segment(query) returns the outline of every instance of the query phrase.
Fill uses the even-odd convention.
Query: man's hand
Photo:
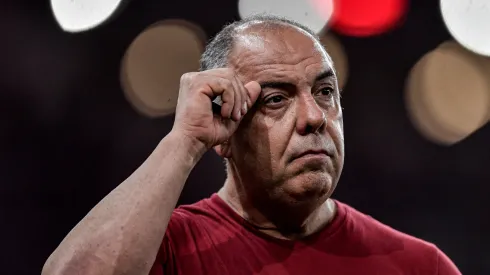
[[[66,237],[45,263],[42,274],[51,275],[72,275],[75,269],[78,274],[148,274],[159,250],[170,218],[188,176],[201,154],[210,148],[227,140],[237,128],[240,121],[256,100],[261,90],[257,81],[243,85],[236,77],[233,71],[228,69],[218,69],[202,72],[185,74],[182,78],[173,131],[163,139],[154,151],[139,168],[92,209],[87,215]],[[220,95],[223,102],[220,115],[212,112],[212,99]]]
[[[174,126],[172,132],[181,134],[203,145],[208,149],[225,141],[235,132],[241,120],[257,99],[261,91],[260,85],[256,82],[252,81],[244,85],[236,76],[233,70],[225,68],[193,73],[186,73],[181,78],[179,95]],[[212,110],[212,100],[220,95],[223,102],[221,109],[221,114],[214,114]]]

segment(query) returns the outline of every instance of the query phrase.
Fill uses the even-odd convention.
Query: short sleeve
[[[181,206],[175,209],[172,214],[163,239],[158,253],[149,275],[175,275],[180,274],[187,264],[188,260],[184,263],[181,255],[188,255],[195,254],[196,248],[197,250],[196,240],[201,240],[204,233],[202,227],[198,221],[203,214],[207,211],[206,205],[202,201],[193,205]]]
[[[172,273],[164,272],[164,268],[169,259],[173,259],[173,253],[171,249],[167,234],[165,234],[164,238],[154,263],[150,271],[149,275],[170,275],[174,273]]]
[[[449,257],[445,255],[442,251],[438,250],[438,254],[437,257],[438,261],[437,270],[438,270],[437,275],[460,275],[462,274],[456,266],[449,258]]]
[[[173,247],[173,239],[180,237],[172,232],[182,232],[181,228],[183,227],[184,220],[182,216],[177,212],[179,211],[174,211],[169,222],[168,226],[158,253],[149,275],[173,275],[178,273],[176,268],[175,261],[175,255]]]

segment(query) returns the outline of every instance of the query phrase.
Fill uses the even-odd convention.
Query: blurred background
[[[226,24],[253,13],[267,12],[295,19],[319,33],[327,50],[333,57],[343,91],[346,156],[345,168],[334,197],[395,228],[436,244],[452,259],[464,274],[490,274],[490,125],[490,0],[371,0],[246,0],[170,1],[66,0],[40,1],[3,1],[0,8],[0,30],[2,34],[0,68],[0,196],[1,274],[40,274],[43,263],[68,232],[101,199],[134,171],[172,127],[180,74],[197,70],[204,44]],[[223,160],[210,151],[195,168],[178,203],[192,203],[217,191],[225,179]]]

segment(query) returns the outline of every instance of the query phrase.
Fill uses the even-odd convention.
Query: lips
[[[309,155],[321,155],[330,156],[330,155],[327,151],[327,150],[320,149],[316,150],[310,149],[294,155],[293,158],[294,159],[300,158]]]

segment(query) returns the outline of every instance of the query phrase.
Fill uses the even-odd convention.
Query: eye
[[[320,89],[319,93],[324,96],[331,96],[334,92],[333,88],[329,87],[325,87],[321,89]]]
[[[276,95],[265,99],[264,103],[266,104],[270,104],[275,105],[281,103],[284,99],[284,97],[280,95]]]

